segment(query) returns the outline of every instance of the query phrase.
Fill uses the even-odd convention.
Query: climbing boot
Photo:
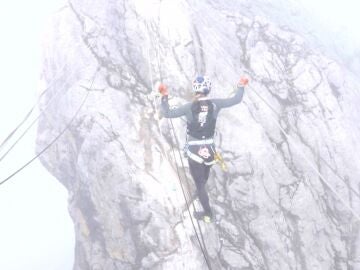
[[[212,213],[206,213],[203,211],[196,211],[194,212],[194,216],[197,220],[201,220],[205,222],[206,223],[211,223],[212,219]]]

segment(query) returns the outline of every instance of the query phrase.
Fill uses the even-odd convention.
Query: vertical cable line
[[[24,169],[39,157],[47,150],[57,141],[61,138],[61,137],[69,128],[77,116],[84,105],[89,95],[91,88],[92,90],[93,84],[99,69],[97,69],[94,75],[91,83],[90,88],[87,92],[83,100],[73,116],[67,124],[55,138],[37,154],[31,159],[7,177],[1,181],[0,182],[0,186],[8,181],[13,177]]]
[[[360,216],[351,206],[346,203],[344,199],[342,199],[340,195],[331,185],[319,171],[305,155],[302,151],[295,146],[295,142],[291,141],[292,137],[286,133],[286,132],[280,125],[274,117],[275,116],[271,116],[280,130],[289,141],[290,142],[292,142],[295,149],[304,159],[308,164],[315,172],[326,186],[332,191],[335,196],[353,215],[359,222],[360,220]],[[250,87],[255,94],[270,108],[272,112],[278,116],[280,119],[280,116],[276,111],[257,91],[251,87]],[[225,59],[225,61],[230,65],[225,67],[233,73],[235,72],[228,67],[234,66],[227,58],[223,58]],[[213,30],[209,28],[209,29],[214,35],[214,36],[218,37],[218,34]],[[222,52],[219,49],[219,45],[215,45],[214,47],[218,52]],[[190,9],[194,12],[194,8],[193,8],[186,2],[186,3]],[[198,46],[202,51],[206,52],[205,51],[201,45],[195,45]],[[200,18],[203,22],[204,24],[204,20],[200,17]],[[339,176],[337,177],[339,178],[343,181]]]
[[[170,143],[175,163],[176,170],[178,178],[187,209],[190,219],[193,228],[202,253],[205,261],[209,270],[213,270],[212,269],[208,256],[208,253],[205,246],[204,240],[199,221],[197,223],[200,233],[200,238],[198,233],[192,216],[190,210],[190,203],[196,211],[193,201],[191,204],[187,197],[186,193],[188,194],[189,198],[191,198],[189,190],[189,185],[187,181],[188,192],[186,192],[180,176],[180,171],[179,167],[176,162],[176,155],[174,146]],[[153,76],[151,64],[150,49],[151,41],[149,31],[150,33],[150,26],[145,22],[148,34],[148,40],[149,44],[148,51],[148,60],[150,77],[151,83],[151,87],[155,86],[154,85]],[[171,125],[171,129],[177,146],[179,148],[179,143],[175,133],[173,124],[171,119],[168,119]],[[184,164],[179,149],[177,151],[179,152],[181,163],[184,169]],[[159,60],[159,55],[156,51],[157,61]],[[188,179],[185,172],[184,173],[185,177],[188,182]],[[159,131],[161,134],[160,124],[159,126]],[[160,63],[158,61],[159,69],[160,69]],[[155,108],[156,111],[156,104],[154,104]]]
[[[201,228],[199,221],[200,220],[196,220],[196,222],[198,227],[201,240],[203,246],[202,249],[204,256],[204,258],[207,264],[209,269],[212,269],[211,266],[210,262],[208,262],[209,258],[207,257],[209,257],[205,242]],[[172,132],[176,142],[178,155],[180,156],[180,161],[183,169],[185,167],[181,153],[179,149],[179,142],[175,132],[175,129],[171,118],[169,120],[171,127]],[[189,179],[187,176],[186,172],[184,172],[185,180],[185,182],[187,186],[188,192],[190,198],[191,200],[191,196],[189,190],[190,190]],[[192,216],[190,210],[190,205],[187,204],[187,207],[191,221],[195,230],[195,227]],[[176,161],[175,155],[174,146],[171,145],[173,152],[174,158]],[[197,212],[194,202],[191,203],[191,204],[195,212],[196,210]],[[179,170],[178,166],[176,163],[177,170]],[[179,174],[179,179],[181,184],[180,176]],[[184,197],[186,198],[185,195],[184,193]],[[199,239],[198,235],[197,236]]]

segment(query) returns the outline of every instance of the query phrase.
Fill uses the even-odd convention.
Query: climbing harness
[[[203,163],[203,160],[196,155],[191,152],[190,153],[189,146],[192,145],[210,145],[211,150],[214,154],[214,162],[208,163],[209,164],[204,164],[209,165],[218,164],[223,171],[227,172],[228,169],[224,159],[223,158],[220,153],[220,152],[215,150],[213,146],[214,142],[213,138],[210,139],[200,140],[189,141],[187,140],[183,149],[184,157],[186,158],[190,157],[191,158],[199,163]]]
[[[214,139],[212,138],[210,139],[198,140],[188,141],[188,145],[203,145],[214,144]]]

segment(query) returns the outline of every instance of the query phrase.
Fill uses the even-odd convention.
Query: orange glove
[[[167,96],[168,94],[167,86],[165,84],[161,83],[160,83],[158,87],[158,89],[159,93],[163,96]]]
[[[248,83],[249,82],[248,78],[247,78],[243,76],[243,78],[242,76],[238,82],[237,86],[240,87],[245,87]]]

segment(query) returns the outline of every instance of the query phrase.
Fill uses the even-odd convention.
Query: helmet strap
[[[196,92],[194,96],[195,101],[196,100],[200,98],[207,96],[203,94],[204,93]]]

